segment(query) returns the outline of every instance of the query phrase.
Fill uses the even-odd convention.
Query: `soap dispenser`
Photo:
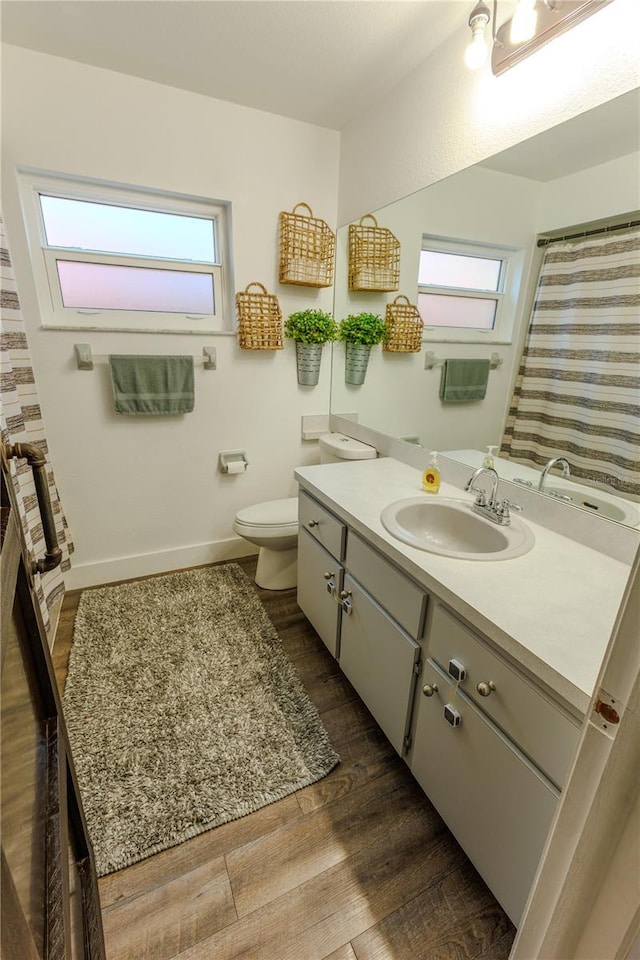
[[[437,451],[432,451],[430,464],[423,473],[422,478],[422,484],[423,488],[426,492],[435,493],[439,491],[441,478],[440,471],[438,464],[438,455]]]
[[[488,445],[486,453],[483,460],[483,466],[486,468],[495,468],[494,456],[497,449],[497,445]]]

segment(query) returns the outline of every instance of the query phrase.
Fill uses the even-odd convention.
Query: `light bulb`
[[[488,47],[485,38],[485,29],[490,20],[491,15],[488,7],[483,0],[478,0],[469,17],[469,24],[472,34],[472,38],[466,50],[464,58],[465,64],[469,69],[477,69],[486,61],[488,54]]]
[[[519,0],[511,22],[510,37],[511,44],[518,44],[523,43],[531,39],[535,34],[537,22],[536,0]]]
[[[466,49],[464,57],[464,62],[468,69],[477,69],[485,63],[488,53],[488,47],[486,42],[484,33],[485,27],[483,23],[475,24],[472,30],[472,39]]]

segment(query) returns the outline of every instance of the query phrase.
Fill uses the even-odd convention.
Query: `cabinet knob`
[[[345,600],[349,598],[351,596],[351,592],[350,591],[342,590],[339,594],[339,596],[341,600]]]
[[[478,683],[476,688],[479,695],[483,697],[487,697],[496,690],[496,686],[494,681],[482,681]]]
[[[317,520],[310,520],[307,525],[308,525],[309,528],[313,528],[319,525]]]
[[[328,581],[333,578],[334,574],[335,573],[328,572],[324,572],[323,576],[326,581]]]
[[[422,691],[424,695],[428,697],[432,697],[439,689],[437,684],[428,684],[428,683],[423,686]]]

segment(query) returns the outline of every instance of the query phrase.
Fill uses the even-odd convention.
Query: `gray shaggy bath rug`
[[[64,712],[99,876],[115,871],[216,826],[245,815],[324,777],[339,761],[316,710],[308,698],[251,583],[237,564],[225,564],[84,592],[80,598],[64,698]]]

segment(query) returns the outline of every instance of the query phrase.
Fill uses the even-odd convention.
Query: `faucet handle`
[[[505,521],[509,519],[510,515],[510,510],[514,510],[522,513],[523,507],[507,499],[504,499],[496,504],[496,508],[495,508],[497,515],[504,519]]]

